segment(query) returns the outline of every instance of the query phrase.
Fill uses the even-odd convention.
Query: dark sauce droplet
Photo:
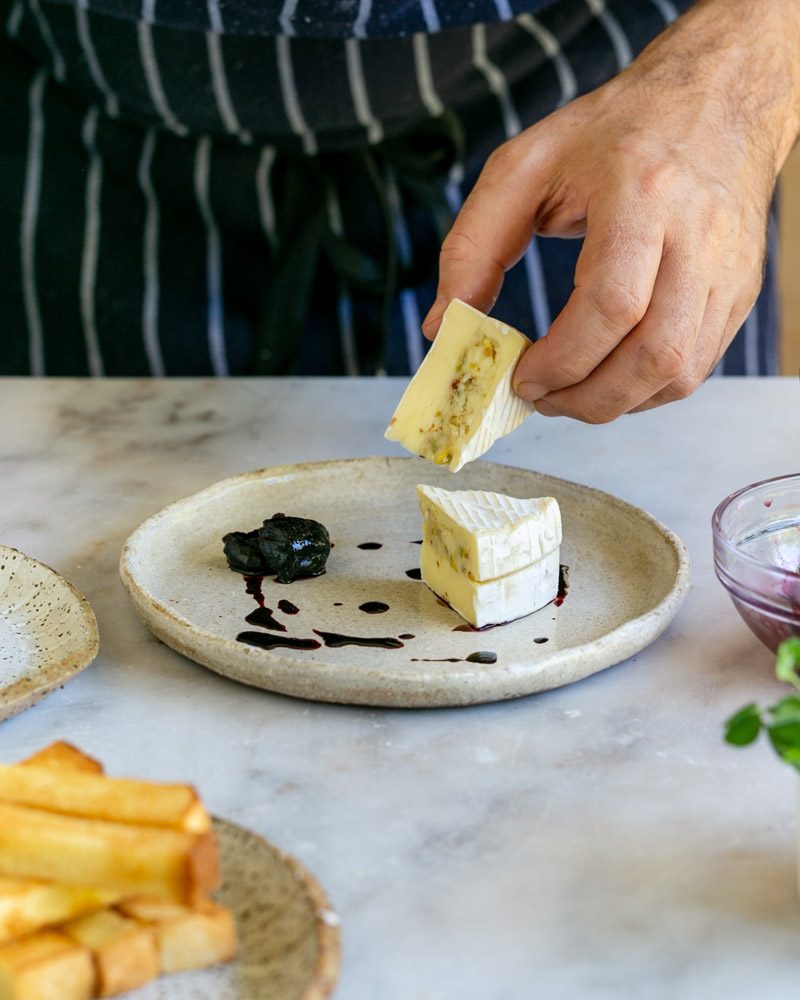
[[[415,638],[415,635],[407,633],[399,635],[399,638],[403,640],[411,640]]]
[[[410,544],[422,545],[423,544],[423,540],[421,539],[419,540],[413,540]]]
[[[261,632],[242,632],[236,637],[239,642],[269,650],[277,648],[287,648],[299,650],[312,650],[321,648],[321,643],[314,639],[303,639],[286,636],[276,636]]]
[[[382,543],[372,542],[363,542],[365,543],[360,543],[357,547],[362,550],[377,550],[382,548]]]
[[[556,607],[560,607],[563,603],[568,593],[569,587],[569,567],[561,563],[559,570],[559,576],[558,591],[554,603]]]
[[[414,580],[421,580],[421,568],[416,567],[406,571],[406,576]]]
[[[342,606],[342,602],[334,602],[333,606],[336,607],[340,607]]]
[[[370,601],[364,603],[359,606],[359,610],[367,614],[379,614],[384,613],[389,610],[389,605],[379,601]]]
[[[497,662],[497,654],[490,651],[478,651],[467,656],[466,661],[482,664],[492,664]]]
[[[392,637],[359,637],[327,632],[313,629],[314,633],[322,639],[326,647],[337,648],[351,645],[390,649],[402,648],[403,644],[400,640]]]
[[[284,614],[294,615],[299,612],[299,608],[291,602],[285,599],[281,599],[278,603],[278,607]]]
[[[245,621],[249,624],[261,627],[272,631],[285,632],[287,627],[274,618],[272,610],[262,605],[246,617]]]
[[[244,576],[245,584],[247,594],[253,597],[261,609],[265,605],[262,587],[264,577],[259,575],[257,576]]]
[[[535,644],[543,644],[548,642],[550,638],[546,637],[538,637],[533,640]]]
[[[412,658],[411,662],[420,662],[443,663],[451,663],[462,662],[462,658],[453,657],[448,658]]]
[[[411,662],[453,663],[462,662],[471,662],[483,664],[494,664],[497,660],[497,654],[489,651],[480,651],[468,655],[466,658],[451,657],[447,658],[412,658]]]
[[[463,624],[453,627],[452,631],[463,632],[486,632],[499,626],[496,624],[491,624],[478,628],[468,623],[463,623]]]

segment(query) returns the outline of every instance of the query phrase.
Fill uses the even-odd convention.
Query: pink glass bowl
[[[755,635],[773,652],[785,638],[800,634],[800,473],[753,484],[731,495],[718,506],[712,520],[715,573],[729,593],[738,612]]]

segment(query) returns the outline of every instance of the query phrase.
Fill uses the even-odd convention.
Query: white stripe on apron
[[[194,179],[195,197],[206,231],[207,332],[210,356],[214,375],[220,377],[228,376],[224,327],[224,319],[221,246],[219,232],[210,202],[209,185],[210,180],[211,138],[202,135],[197,142],[195,157]]]
[[[275,38],[277,61],[281,94],[285,113],[293,132],[301,137],[305,154],[314,155],[317,151],[317,143],[315,135],[308,125],[303,114],[296,87],[294,75],[289,37],[279,35]]]
[[[552,62],[559,80],[561,95],[559,106],[563,106],[575,98],[578,93],[578,84],[574,73],[555,36],[531,15],[525,14],[516,19],[523,29],[532,35]]]
[[[29,355],[30,375],[42,377],[45,373],[44,345],[36,275],[36,244],[45,130],[43,98],[48,72],[43,68],[33,78],[29,92],[29,117],[30,122],[20,235],[23,294],[29,341]]]
[[[299,0],[286,0],[279,16],[279,22],[282,30],[286,36],[292,37],[296,34],[293,21],[297,6]]]
[[[616,59],[620,70],[624,69],[633,59],[633,53],[629,41],[616,17],[607,10],[606,0],[585,0],[588,7],[598,19],[609,37],[615,52]]]
[[[366,27],[370,17],[372,8],[372,0],[359,0],[359,6],[357,16],[352,29],[354,35],[356,39],[362,39],[367,37]]]
[[[105,98],[107,115],[115,119],[119,113],[119,106],[117,96],[109,85],[100,64],[92,38],[89,18],[87,12],[88,7],[87,0],[76,0],[74,7],[77,33],[86,62],[95,85]]]
[[[22,0],[16,0],[10,11],[6,22],[5,29],[6,34],[12,39],[16,39],[18,34],[25,10]]]
[[[178,121],[170,107],[163,88],[151,28],[154,21],[156,0],[143,0],[141,20],[137,21],[137,30],[140,58],[152,104],[166,126],[172,131],[181,136],[188,135],[188,128]]]
[[[256,191],[261,223],[269,246],[274,250],[277,246],[277,239],[274,204],[270,181],[271,170],[276,156],[275,147],[266,146],[262,148],[255,174]]]
[[[97,106],[92,106],[87,113],[82,128],[82,136],[84,147],[89,157],[85,194],[85,219],[80,282],[80,306],[89,372],[90,376],[97,378],[104,376],[104,368],[96,326],[95,293],[101,221],[101,197],[103,178],[103,164],[96,145],[97,122],[99,111]]]
[[[422,362],[421,323],[415,291],[410,288],[399,291],[400,303],[404,326],[406,348],[410,372],[415,372]],[[399,263],[406,268],[410,268],[413,258],[413,252],[411,238],[403,211],[401,198],[393,170],[387,164],[386,173],[386,186],[387,196],[392,213],[397,245]]]
[[[152,377],[162,377],[166,374],[159,340],[158,325],[160,293],[159,276],[159,248],[160,212],[156,194],[152,181],[152,165],[157,139],[157,130],[151,127],[146,134],[137,171],[138,182],[145,200],[145,220],[143,238],[143,272],[144,286],[142,308],[142,338]]]
[[[366,128],[369,143],[379,143],[383,137],[383,129],[381,123],[372,113],[361,57],[361,43],[358,38],[349,38],[344,41],[348,81],[356,117],[359,123]]]
[[[340,331],[340,340],[345,371],[348,376],[355,376],[359,374],[359,370],[354,333],[352,300],[346,283],[343,278],[338,278],[338,290],[337,313]],[[331,230],[335,236],[342,237],[344,233],[342,214],[337,195],[332,183],[328,193],[327,206],[328,220]]]
[[[434,0],[420,0],[420,5],[428,33],[438,32],[441,28],[439,15]]]
[[[506,136],[509,140],[521,131],[522,126],[511,96],[506,79],[496,65],[489,60],[486,49],[485,25],[475,25],[472,32],[473,44],[473,63],[484,76],[490,89],[497,99],[500,107]],[[524,255],[524,262],[529,292],[529,298],[537,336],[542,337],[547,333],[551,322],[544,278],[537,240],[535,236],[529,244]]]
[[[671,0],[649,0],[660,12],[666,24],[668,24],[675,20],[678,16],[678,12]]]
[[[218,113],[227,132],[238,137],[245,144],[249,144],[253,141],[250,132],[242,129],[230,94],[222,49],[221,26],[219,30],[213,29],[205,32],[211,80]],[[217,6],[213,3],[213,9],[217,11],[217,19],[221,25],[221,17]],[[211,3],[208,9],[212,9]]]
[[[444,107],[436,91],[433,79],[427,35],[423,33],[415,33],[412,37],[412,46],[414,57],[416,78],[421,101],[430,115],[436,117],[443,113]]]
[[[62,55],[54,40],[50,26],[37,0],[29,0],[29,5],[36,21],[42,38],[51,56],[52,62],[53,75],[58,82],[64,82],[66,75],[65,63]]]
[[[514,17],[514,13],[510,5],[509,0],[494,0],[495,7],[498,13],[498,16],[503,20],[512,20]]]
[[[745,322],[743,332],[744,344],[743,342],[744,372],[745,376],[754,376],[759,374],[759,360],[758,327],[757,306],[754,305]]]

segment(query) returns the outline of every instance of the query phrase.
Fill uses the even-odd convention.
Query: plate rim
[[[339,980],[341,969],[341,923],[338,912],[330,901],[326,892],[319,881],[301,861],[266,837],[246,826],[218,815],[212,815],[212,821],[215,832],[220,827],[226,827],[260,841],[290,870],[295,880],[302,884],[304,892],[312,907],[316,945],[315,966],[311,977],[298,1000],[327,1000],[332,994]],[[223,856],[223,875],[224,879],[224,860]]]
[[[44,671],[37,671],[36,681],[32,686],[24,677],[9,685],[4,684],[0,672],[0,722],[12,718],[37,703],[86,669],[95,659],[99,651],[99,631],[95,612],[85,595],[73,584],[51,566],[12,546],[0,544],[0,559],[4,553],[14,553],[27,562],[40,568],[57,579],[60,585],[66,588],[75,601],[83,621],[88,629],[87,640],[79,656],[67,655]],[[18,687],[23,693],[14,695]]]
[[[139,538],[153,525],[171,515],[176,507],[220,494],[248,481],[311,473],[320,470],[379,462],[388,468],[396,464],[412,465],[424,461],[414,457],[374,455],[352,458],[322,460],[262,467],[219,480],[172,502],[148,517],[133,530],[124,543],[119,562],[119,575],[135,610],[147,628],[179,654],[228,679],[269,692],[318,701],[379,707],[407,708],[461,706],[506,700],[542,692],[545,688],[497,696],[475,689],[475,696],[463,701],[450,694],[441,699],[411,701],[366,694],[363,698],[307,695],[277,687],[252,684],[234,677],[223,668],[198,657],[192,646],[176,640],[167,630],[156,626],[148,615],[153,610],[174,626],[241,653],[240,644],[193,624],[153,597],[139,585],[131,569],[132,552]],[[587,494],[646,523],[672,551],[676,560],[675,576],[670,588],[660,601],[635,618],[630,619],[594,639],[557,650],[547,656],[546,665],[557,667],[564,661],[574,659],[592,647],[600,663],[574,679],[579,680],[628,658],[649,645],[666,629],[683,603],[691,583],[691,562],[687,547],[676,533],[647,511],[628,501],[600,489],[530,468],[491,462],[481,462],[498,470],[538,476]],[[622,656],[608,648],[617,637],[627,640],[631,632],[643,634],[645,638]],[[488,675],[477,666],[473,669],[463,668],[458,677],[466,684],[481,684]],[[270,650],[267,655],[271,662],[286,666],[292,658]],[[382,668],[380,676],[402,684],[409,682],[407,678]],[[525,673],[524,664],[506,666],[507,677]],[[263,657],[265,651],[245,646],[244,655]],[[375,672],[365,667],[364,676],[368,677]],[[319,666],[308,662],[309,671]],[[651,625],[642,632],[643,623]]]

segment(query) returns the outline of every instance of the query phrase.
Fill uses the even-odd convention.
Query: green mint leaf
[[[754,703],[746,706],[728,719],[725,724],[725,740],[732,745],[743,746],[750,744],[758,737],[762,726],[762,722],[759,709]]]
[[[800,652],[800,637],[794,637],[784,641],[778,648],[776,664],[776,675],[778,679],[800,689]]]

